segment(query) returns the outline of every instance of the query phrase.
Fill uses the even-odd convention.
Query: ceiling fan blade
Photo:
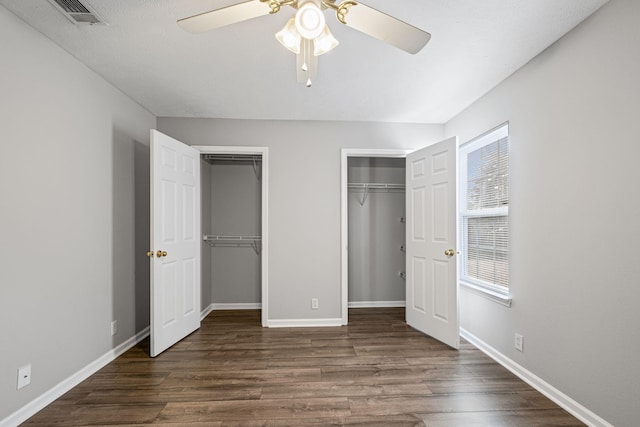
[[[267,2],[262,2],[259,0],[249,0],[244,2],[189,17],[178,20],[177,22],[180,27],[189,32],[196,33],[200,33],[228,25],[269,14],[272,10]]]
[[[394,46],[409,53],[414,54],[418,52],[427,44],[431,37],[431,34],[375,9],[361,3],[357,3],[350,7],[345,15],[345,21],[346,25],[357,30]]]

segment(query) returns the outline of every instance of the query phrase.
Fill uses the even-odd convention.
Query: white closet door
[[[153,253],[151,260],[151,280],[150,301],[151,314],[150,349],[153,358],[200,327],[200,291],[201,287],[200,264],[201,223],[200,198],[200,152],[155,130],[151,130],[151,249]]]
[[[407,156],[406,173],[406,249],[406,320],[409,325],[455,348],[459,347],[459,327],[456,252],[456,193],[457,139],[455,137],[412,153]]]

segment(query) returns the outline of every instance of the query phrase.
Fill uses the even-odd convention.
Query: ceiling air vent
[[[81,25],[85,24],[94,25],[105,24],[104,22],[88,5],[84,4],[78,0],[48,0],[52,4],[72,22]]]

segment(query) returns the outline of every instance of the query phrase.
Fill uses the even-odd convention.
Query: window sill
[[[511,307],[512,303],[512,299],[509,294],[505,294],[490,290],[486,288],[476,285],[465,282],[460,282],[461,287],[477,295],[481,296],[499,304],[503,305],[507,307]]]

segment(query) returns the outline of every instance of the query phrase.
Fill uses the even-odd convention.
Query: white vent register
[[[49,0],[49,2],[74,24],[81,25],[105,25],[105,23],[92,9],[88,4],[80,2],[79,0]]]

